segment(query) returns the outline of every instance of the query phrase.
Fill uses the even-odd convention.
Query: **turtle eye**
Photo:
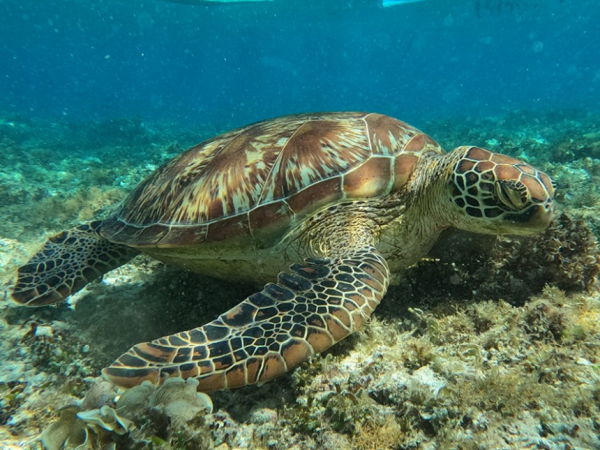
[[[501,180],[496,183],[495,193],[498,200],[505,206],[513,210],[520,210],[527,205],[528,201],[527,190],[525,186],[522,182],[514,180]]]

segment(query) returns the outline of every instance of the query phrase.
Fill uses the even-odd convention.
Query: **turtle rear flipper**
[[[262,291],[254,294],[212,322],[201,327],[134,346],[103,371],[104,376],[117,385],[130,388],[147,380],[159,385],[168,377],[198,378],[198,390],[205,392],[266,382],[292,370],[315,354],[320,353],[360,328],[384,296],[388,284],[389,270],[383,257],[372,247],[347,252],[343,257],[332,259],[307,259],[304,264],[292,264],[289,273],[280,273],[276,284],[267,284]]]
[[[128,247],[110,242],[99,234],[101,221],[96,221],[60,233],[50,238],[38,252],[23,266],[19,268],[16,282],[11,295],[16,302],[28,306],[40,306],[55,303],[77,292],[90,282],[108,272],[124,264],[137,255],[136,251]]]

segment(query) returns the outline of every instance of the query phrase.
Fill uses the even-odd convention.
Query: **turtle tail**
[[[89,224],[79,226],[51,237],[37,253],[23,266],[18,269],[17,279],[11,296],[17,303],[28,306],[42,306],[58,302],[79,291],[89,283],[106,273],[126,263],[136,255],[137,251],[123,245],[115,244],[100,235],[101,221],[95,221]]]

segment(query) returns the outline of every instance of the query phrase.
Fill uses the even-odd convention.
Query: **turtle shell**
[[[443,152],[440,146],[429,137],[408,124],[388,116],[372,113],[344,112],[292,115],[260,122],[219,135],[182,153],[162,166],[138,186],[121,205],[113,216],[102,224],[102,234],[111,241],[134,247],[178,247],[241,238],[276,240],[309,215],[326,206],[345,200],[382,196],[405,185],[423,151]]]

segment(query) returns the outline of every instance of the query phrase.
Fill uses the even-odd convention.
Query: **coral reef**
[[[101,381],[92,386],[80,405],[71,405],[61,408],[59,420],[45,429],[40,439],[46,450],[74,449],[81,450],[100,448],[104,449],[127,448],[135,448],[155,442],[167,442],[153,433],[159,428],[166,428],[165,435],[178,434],[180,440],[182,435],[186,433],[186,446],[181,448],[204,448],[207,441],[204,437],[202,417],[212,412],[212,402],[206,394],[196,392],[198,381],[194,379],[188,380],[173,378],[157,388],[148,382],[117,395],[109,383]],[[194,421],[194,432],[186,428],[187,423]]]
[[[496,261],[496,270],[495,277],[505,280],[499,284],[504,286],[513,285],[515,278],[520,276],[524,278],[520,283],[522,292],[531,294],[543,287],[542,283],[555,286],[567,292],[573,292],[583,289],[589,292],[596,280],[600,270],[599,250],[596,239],[588,225],[583,220],[576,220],[564,213],[559,215],[545,233],[532,239],[510,240],[506,238],[499,240],[492,256]],[[488,295],[486,291],[482,295]]]
[[[541,293],[546,285],[555,286],[567,292],[590,291],[600,271],[600,255],[596,237],[587,222],[560,212],[551,226],[541,235],[526,238],[506,236],[501,237],[477,236],[462,232],[451,230],[443,235],[432,251],[430,259],[422,262],[399,276],[393,291],[401,291],[403,297],[410,301],[414,299],[420,303],[439,303],[439,299],[446,298],[451,301],[482,299],[501,299],[520,305],[532,296]],[[388,308],[385,303],[381,308]]]
[[[454,120],[420,125],[446,147],[469,143],[509,152],[543,168],[556,179],[560,213],[545,234],[533,237],[478,237],[448,230],[428,258],[399,276],[366,328],[284,378],[265,385],[212,393],[213,412],[206,397],[195,394],[194,381],[172,380],[159,389],[146,384],[122,393],[93,377],[131,344],[205,323],[255,290],[254,286],[240,286],[204,278],[140,257],[91,284],[65,304],[37,309],[16,308],[5,301],[0,304],[0,448],[38,450],[43,433],[48,448],[167,449],[267,449],[271,450],[354,449],[583,449],[600,448],[600,293],[598,289],[600,217],[600,140],[597,115],[570,111],[545,114],[514,112],[495,118]],[[100,123],[54,124],[15,117],[0,119],[0,149],[4,158],[0,173],[0,207],[4,213],[0,228],[0,287],[5,298],[17,266],[47,234],[103,214],[165,159],[214,132],[208,125],[195,134],[170,124],[150,124],[127,118]]]
[[[362,449],[451,448],[537,448],[556,448],[563,441],[574,447],[593,448],[598,447],[598,382],[600,378],[597,352],[600,306],[599,295],[578,297],[579,304],[574,304],[558,288],[547,288],[541,296],[520,307],[489,301],[464,305],[453,314],[447,314],[441,307],[429,312],[415,310],[398,325],[375,319],[364,336],[359,337],[350,356],[324,356],[308,371],[297,371],[294,375],[297,403],[287,411],[297,429],[322,433],[324,429],[332,429],[347,436],[352,448]],[[436,447],[424,445],[430,441],[436,442]],[[367,439],[363,434],[365,428],[370,433]],[[586,322],[585,330],[578,329]]]
[[[8,220],[0,222],[0,236],[7,238],[20,238],[26,241],[40,239],[42,230],[52,233],[92,217],[99,217],[160,164],[199,140],[209,137],[216,131],[209,127],[198,127],[193,130],[166,123],[157,123],[149,126],[134,119],[116,119],[95,123],[60,123],[28,120],[19,116],[10,120],[0,120],[0,146],[4,161],[0,169],[0,206]]]
[[[63,449],[90,450],[97,448],[108,449],[115,448],[114,440],[109,436],[113,433],[118,436],[122,436],[129,432],[131,425],[129,421],[117,415],[113,408],[105,405],[96,410],[78,412],[77,406],[69,406],[61,409],[59,421],[49,426],[42,434],[41,438],[42,444],[46,450],[59,450]]]

